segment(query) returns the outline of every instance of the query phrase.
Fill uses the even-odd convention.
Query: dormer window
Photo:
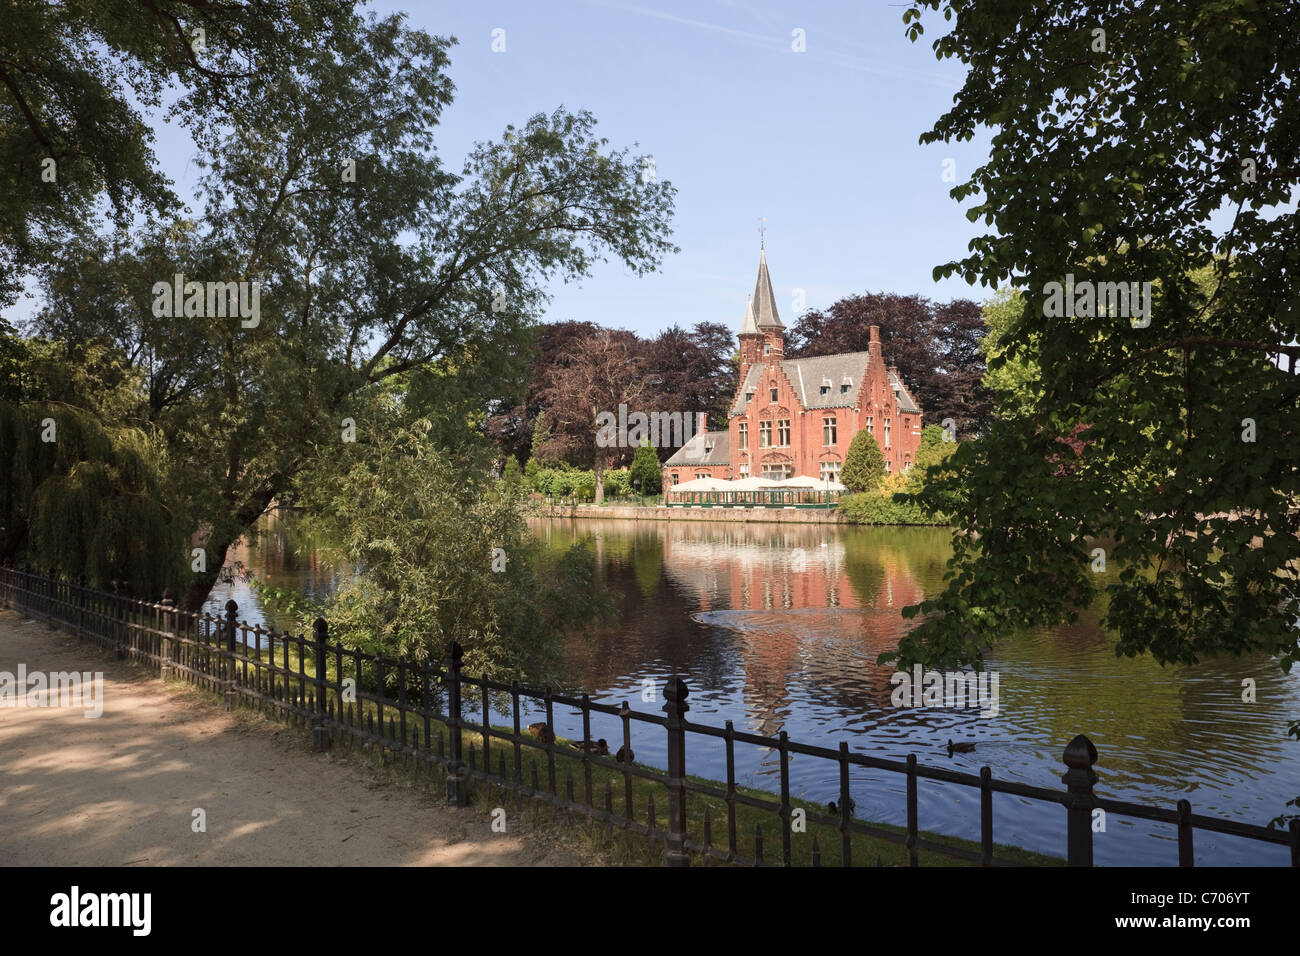
[[[826,396],[830,394],[832,383],[829,377],[824,377],[820,387],[820,396]]]
[[[745,400],[747,403],[752,401],[754,397],[754,391],[750,391],[745,393]]]

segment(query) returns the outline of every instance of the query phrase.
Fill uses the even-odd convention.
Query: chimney
[[[869,354],[873,359],[882,360],[882,349],[879,331],[879,326],[872,324],[869,328],[870,339],[869,340]]]

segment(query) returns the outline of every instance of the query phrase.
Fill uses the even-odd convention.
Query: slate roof
[[[753,310],[752,296],[747,302],[745,315],[739,335],[754,334],[760,334],[756,326]]]
[[[897,374],[891,371],[889,374],[890,384],[895,394],[900,411],[910,413],[920,413],[920,409],[916,405],[910,393]]]
[[[784,360],[780,362],[781,368],[795,390],[804,408],[809,409],[849,407],[855,404],[869,362],[870,352],[862,352]],[[757,392],[763,378],[764,364],[756,364],[750,368],[739,393],[733,414],[743,413],[749,405],[744,396],[749,392]],[[829,378],[829,392],[825,395],[821,395],[821,387]],[[850,388],[846,394],[840,390],[847,377]]]
[[[757,328],[761,331],[769,329],[784,329],[779,319],[764,252],[761,249],[759,268],[753,299],[753,305]]]
[[[725,465],[729,464],[729,431],[709,431],[696,434],[665,462],[665,467],[680,466]]]

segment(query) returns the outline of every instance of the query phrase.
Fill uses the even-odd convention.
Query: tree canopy
[[[215,4],[190,0],[115,0],[53,4],[36,0],[17,0],[6,5],[0,41],[0,305],[12,300],[20,288],[20,273],[57,257],[64,235],[101,223],[105,212],[119,229],[127,229],[136,214],[163,219],[181,206],[153,153],[153,131],[145,111],[161,112],[187,129],[206,152],[217,149],[224,127],[238,118],[264,83],[305,63],[324,45],[353,30],[356,22],[352,0],[265,0],[257,3]]]
[[[1117,652],[1182,663],[1225,652],[1273,653],[1286,669],[1298,659],[1300,512],[1296,504],[1300,380],[1276,361],[1300,354],[1296,231],[1300,226],[1292,200],[1300,168],[1300,102],[1293,89],[1300,59],[1295,9],[1282,2],[1235,0],[1211,4],[997,3],[978,0],[917,0],[903,16],[915,41],[927,11],[942,9],[952,28],[933,42],[935,54],[970,66],[962,90],[922,143],[968,140],[981,126],[993,130],[990,159],[951,191],[955,200],[973,200],[967,216],[995,229],[972,240],[968,257],[936,267],[935,273],[1019,290],[998,303],[998,342],[989,373],[1021,361],[1017,401],[981,441],[963,443],[949,460],[951,476],[924,493],[959,525],[947,590],[906,612],[928,615],[899,645],[899,661],[978,662],[995,638],[1017,627],[1074,621],[1084,606],[1103,605],[1102,624],[1117,635]],[[1133,315],[1132,302],[1097,292],[1113,281],[1149,288],[1149,311]],[[1098,543],[1119,574],[1094,574]]]
[[[668,237],[674,190],[668,181],[642,181],[640,159],[598,137],[592,115],[558,110],[507,127],[498,140],[476,144],[455,173],[446,168],[433,134],[454,90],[448,72],[451,41],[408,28],[400,16],[349,16],[341,28],[281,65],[268,64],[226,120],[217,147],[203,151],[203,218],[145,225],[124,237],[79,231],[40,273],[44,306],[36,320],[37,332],[64,342],[112,342],[144,383],[131,419],[157,428],[164,437],[179,501],[207,553],[207,573],[195,575],[186,593],[189,607],[201,605],[229,548],[278,496],[348,439],[347,421],[361,422],[379,394],[400,389],[406,414],[425,413],[441,446],[477,441],[505,382],[517,377],[528,356],[519,344],[547,301],[546,282],[587,275],[594,262],[612,256],[636,273],[652,270],[673,247]],[[180,274],[185,281],[257,285],[261,311],[254,321],[196,310],[160,317],[154,288]]]

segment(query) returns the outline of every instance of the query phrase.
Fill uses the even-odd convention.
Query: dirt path
[[[29,672],[103,671],[103,714],[89,720],[81,707],[0,707],[0,865],[580,865],[582,859],[545,833],[493,834],[487,814],[443,806],[422,789],[347,757],[311,753],[306,735],[248,713],[227,714],[213,697],[102,655],[95,646],[9,611],[0,611],[0,670],[15,675],[21,662]],[[193,810],[206,810],[206,833],[192,832]]]

